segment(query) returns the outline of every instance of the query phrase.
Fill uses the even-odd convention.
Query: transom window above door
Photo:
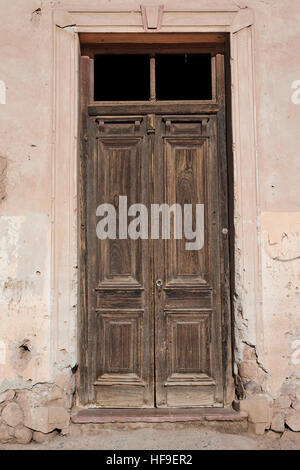
[[[213,93],[212,88],[212,55],[205,53],[174,53],[170,54],[99,54],[94,56],[94,101],[185,101],[212,100]]]

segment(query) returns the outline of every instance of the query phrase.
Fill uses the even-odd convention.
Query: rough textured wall
[[[51,226],[52,222],[51,182],[52,122],[53,66],[52,31],[52,18],[51,14],[53,2],[33,0],[0,1],[1,20],[0,37],[0,80],[6,84],[6,104],[0,104],[0,229],[1,238],[0,251],[0,412],[0,441],[15,439],[22,443],[31,440],[32,432],[48,433],[57,429],[66,430],[69,422],[69,410],[72,404],[74,385],[71,363],[59,368],[52,363],[51,332],[53,328],[51,313],[53,309],[52,292]],[[40,434],[35,434],[36,440],[41,439]]]
[[[1,233],[0,258],[1,319],[0,334],[1,347],[0,364],[0,391],[4,390],[8,384],[15,387],[50,379],[51,375],[49,362],[50,314],[51,201],[50,196],[51,119],[52,87],[51,62],[51,24],[49,14],[32,13],[40,7],[39,1],[13,2],[1,0],[0,79],[4,81],[6,86],[6,105],[0,105],[1,124],[0,129],[1,182],[0,229]],[[21,345],[27,343],[30,354],[25,359]]]
[[[53,59],[51,11],[54,5],[71,3],[89,7],[101,4],[112,5],[120,2],[27,0],[0,0],[1,17],[0,40],[0,78],[6,86],[6,104],[0,104],[0,231],[1,235],[0,256],[0,391],[0,407],[2,411],[0,431],[11,438],[20,434],[19,440],[29,439],[28,428],[44,433],[67,428],[67,417],[63,423],[63,409],[69,410],[74,387],[72,370],[77,351],[65,351],[72,358],[61,367],[53,362],[51,333],[54,327],[51,319],[52,305],[53,270],[51,252],[52,195],[51,182],[53,75]],[[234,1],[209,1],[210,8],[234,5],[253,8],[255,13],[255,59],[258,179],[260,207],[258,217],[261,277],[258,281],[261,297],[261,310],[253,313],[253,319],[243,318],[243,311],[236,312],[236,359],[241,395],[248,397],[263,393],[275,402],[277,421],[291,415],[294,420],[300,391],[299,378],[300,357],[299,258],[300,202],[299,191],[300,105],[292,102],[292,83],[300,78],[299,44],[300,40],[300,8],[295,0],[238,0]],[[195,0],[194,6],[207,8],[207,0]],[[255,336],[249,328],[249,323],[256,325]],[[39,422],[47,423],[42,429]],[[56,385],[58,379],[65,384]],[[48,411],[49,403],[52,408],[50,415]]]
[[[297,2],[286,0],[278,2],[274,0],[258,1],[243,2],[255,10],[255,62],[258,176],[260,207],[259,211],[260,215],[258,223],[260,228],[259,242],[261,251],[261,312],[257,312],[262,317],[258,324],[262,326],[256,333],[256,342],[260,345],[258,357],[259,369],[252,371],[249,363],[241,367],[249,369],[244,374],[256,379],[250,382],[258,382],[260,387],[273,397],[283,392],[287,392],[287,383],[293,384],[288,390],[295,397],[299,391],[299,354],[297,360],[297,348],[299,353],[300,326],[299,292],[300,260],[299,228],[300,206],[299,187],[300,161],[299,157],[300,139],[299,127],[300,119],[300,106],[291,101],[294,91],[292,87],[293,82],[300,79],[299,45],[300,41],[300,8]],[[244,351],[247,361],[251,352],[252,344],[246,345]],[[248,390],[257,389],[255,383],[248,383]],[[247,324],[244,324],[245,331],[247,343]]]
[[[299,299],[300,277],[300,197],[299,189],[300,161],[299,157],[300,139],[299,127],[300,119],[300,105],[299,94],[295,88],[295,81],[300,79],[299,47],[300,43],[300,8],[298,3],[288,0],[250,0],[236,3],[243,7],[247,6],[254,9],[255,17],[255,44],[254,53],[257,137],[257,178],[259,191],[258,224],[258,238],[261,275],[258,286],[261,306],[259,311],[252,313],[256,316],[255,329],[255,342],[250,328],[253,324],[252,319],[243,317],[243,309],[236,313],[236,359],[239,374],[238,389],[241,397],[247,397],[250,404],[244,406],[251,414],[253,397],[263,394],[273,406],[273,417],[272,428],[277,431],[283,430],[285,423],[296,432],[300,430],[299,400],[300,396],[300,308]],[[272,420],[272,415],[264,419],[267,428]]]

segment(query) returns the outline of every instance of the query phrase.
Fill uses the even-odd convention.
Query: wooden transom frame
[[[124,55],[129,54],[146,54],[153,58],[150,63],[154,63],[156,54],[211,54],[212,91],[212,97],[208,100],[191,100],[200,103],[216,103],[217,88],[216,55],[226,53],[228,56],[229,46],[229,33],[218,34],[214,33],[159,33],[155,34],[143,33],[100,33],[96,34],[90,33],[80,33],[79,36],[81,52],[81,56],[90,57],[90,103],[94,103],[94,59],[97,54],[120,54]],[[155,81],[155,73],[151,64],[150,69],[151,81],[151,91]]]
[[[52,268],[51,361],[55,375],[55,363],[62,367],[62,351],[71,351],[66,361],[71,360],[75,364],[78,360],[78,346],[77,341],[83,320],[77,292],[79,250],[77,240],[80,229],[77,207],[78,190],[77,175],[78,153],[79,76],[80,34],[117,33],[146,33],[153,37],[162,33],[218,33],[221,38],[223,33],[230,33],[231,90],[234,174],[235,268],[235,290],[238,301],[234,314],[238,316],[238,308],[243,308],[243,317],[247,318],[251,341],[261,351],[263,346],[260,338],[256,338],[256,331],[260,331],[260,260],[258,246],[258,206],[255,113],[254,70],[253,50],[254,38],[253,12],[249,9],[240,9],[236,6],[215,10],[195,9],[195,2],[187,0],[181,8],[182,2],[173,1],[174,7],[164,8],[155,29],[149,30],[149,25],[142,14],[142,8],[136,2],[128,0],[115,8],[104,1],[94,9],[71,7],[55,8],[53,14],[53,131],[52,174]],[[229,403],[232,398],[232,367],[227,367],[228,390],[224,400]],[[231,354],[231,344],[227,344],[225,354]],[[62,230],[66,236],[61,237]],[[236,342],[237,349],[241,346]]]

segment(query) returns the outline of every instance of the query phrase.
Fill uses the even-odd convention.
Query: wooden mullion
[[[155,103],[148,101],[150,102],[98,102],[91,104],[88,108],[88,112],[90,116],[107,115],[120,115],[160,114],[216,114],[219,109],[218,104],[212,101],[184,102],[172,101],[174,102],[164,101],[156,101]]]
[[[156,60],[154,55],[151,55],[150,58],[150,101],[155,101],[156,99]]]
[[[94,100],[95,85],[94,81],[95,77],[94,72],[94,57],[90,59],[89,66],[89,79],[90,77],[89,86],[89,92],[90,102],[93,102]]]

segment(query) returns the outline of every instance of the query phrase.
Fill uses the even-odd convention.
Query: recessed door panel
[[[191,223],[189,228],[193,231],[197,230],[195,218],[196,204],[202,204],[204,213],[205,213],[206,190],[207,156],[207,138],[178,137],[175,138],[169,137],[163,138],[164,146],[163,150],[165,157],[165,178],[164,183],[165,199],[171,208],[176,203],[180,208],[182,222],[184,222],[185,210],[188,204],[192,206]],[[207,257],[207,246],[205,245],[200,249],[194,250],[190,250],[187,245],[190,245],[191,241],[187,239],[184,232],[186,227],[182,223],[182,239],[174,239],[174,224],[171,224],[171,233],[170,240],[166,244],[166,262],[167,276],[166,283],[170,285],[183,282],[191,284],[206,283],[208,274]],[[200,237],[199,244],[204,244],[204,238]]]
[[[126,197],[126,206],[125,210],[127,213],[127,207],[141,200],[142,196],[141,191],[143,164],[143,137],[119,137],[117,135],[113,138],[100,136],[98,140],[97,157],[97,180],[102,183],[97,186],[97,200],[110,204],[115,208],[115,238],[108,238],[104,240],[99,240],[98,246],[99,272],[99,286],[120,286],[121,283],[140,287],[142,283],[141,256],[142,245],[139,240],[135,241],[128,238],[124,239],[119,227],[120,213],[125,211],[119,206],[121,197]]]

